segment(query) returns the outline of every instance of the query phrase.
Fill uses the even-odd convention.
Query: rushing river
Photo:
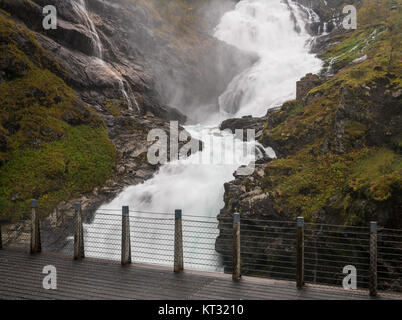
[[[205,262],[204,268],[210,270],[221,270],[220,261],[215,249],[215,239],[218,234],[215,218],[223,206],[224,183],[233,180],[233,174],[240,165],[247,165],[253,158],[252,152],[244,153],[244,143],[233,143],[235,136],[218,130],[219,119],[246,115],[263,116],[268,109],[295,97],[296,90],[295,85],[296,81],[309,72],[317,72],[321,67],[321,61],[311,54],[307,45],[312,38],[304,31],[308,16],[297,5],[279,0],[243,0],[238,3],[234,10],[226,13],[216,28],[215,37],[240,49],[257,53],[260,58],[252,67],[236,77],[222,94],[219,101],[221,111],[220,115],[211,115],[211,119],[218,119],[214,126],[201,125],[184,127],[193,137],[202,139],[204,143],[203,154],[235,154],[234,161],[225,164],[221,163],[201,164],[196,160],[200,156],[196,154],[186,159],[163,165],[153,178],[140,185],[128,187],[110,203],[102,206],[98,211],[92,223],[85,226],[85,237],[86,255],[120,260],[121,219],[119,209],[124,205],[130,206],[132,249],[133,261],[171,265],[173,258],[173,237],[172,221],[165,218],[172,218],[175,209],[182,209],[184,217],[193,215],[195,220],[211,218],[209,240],[191,239],[192,234],[197,235],[200,230],[199,225],[185,226],[184,258],[186,267],[201,268],[200,255]],[[153,224],[151,220],[146,220],[150,215],[141,212],[154,212],[153,217],[160,219]],[[268,149],[269,156],[274,156],[274,152]],[[162,214],[172,212],[170,217]]]

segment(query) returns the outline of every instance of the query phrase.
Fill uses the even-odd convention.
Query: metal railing
[[[380,227],[374,222],[369,226],[347,226],[313,223],[305,223],[303,218],[299,217],[296,221],[275,221],[264,219],[256,219],[245,214],[230,216],[207,217],[200,215],[192,215],[180,210],[170,213],[136,211],[126,207],[119,209],[99,209],[95,212],[83,210],[80,204],[76,204],[74,217],[70,222],[53,230],[50,236],[41,229],[42,223],[37,212],[37,202],[32,202],[32,220],[0,228],[0,247],[18,247],[28,248],[31,253],[46,251],[59,252],[70,255],[75,259],[94,258],[104,259],[125,264],[136,263],[153,264],[171,267],[176,272],[188,269],[231,273],[234,280],[239,280],[241,275],[295,281],[299,289],[306,283],[344,287],[346,278],[351,288],[368,289],[371,295],[376,295],[378,290],[386,290],[402,292],[402,230],[384,228]],[[356,276],[355,283],[353,279],[353,271]]]
[[[380,290],[402,291],[402,230],[385,228],[378,228],[378,240],[377,245],[378,255],[377,259],[378,265],[378,286]]]
[[[307,282],[312,283],[335,285],[342,284],[342,280],[345,276],[343,270],[345,266],[352,266],[356,268],[357,274],[357,287],[362,288],[369,288],[369,283],[368,279],[370,262],[370,233],[368,227],[357,227],[307,223],[305,227],[305,246],[304,250],[305,268],[305,278]]]

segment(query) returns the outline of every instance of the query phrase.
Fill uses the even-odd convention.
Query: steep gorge
[[[175,204],[170,196],[173,190],[181,197],[180,189],[170,188],[172,169],[165,166],[156,177],[157,167],[146,162],[147,132],[156,127],[168,130],[168,119],[200,123],[219,110],[230,114],[258,116],[270,109],[262,118],[248,117],[224,121],[220,129],[254,128],[263,147],[273,147],[279,159],[259,159],[253,176],[243,177],[235,175],[235,180],[225,184],[224,207],[217,218],[231,217],[235,211],[248,218],[290,221],[301,215],[311,222],[363,225],[374,219],[384,226],[401,227],[401,73],[400,2],[391,0],[352,2],[359,5],[359,28],[355,31],[340,30],[342,1],[296,1],[304,5],[299,17],[291,16],[294,24],[286,25],[287,37],[309,31],[312,48],[325,63],[319,75],[308,75],[297,84],[297,99],[282,103],[296,92],[295,76],[285,83],[275,81],[293,69],[291,65],[281,65],[272,52],[254,51],[267,58],[259,69],[256,55],[244,52],[236,33],[227,44],[199,30],[211,30],[217,19],[199,20],[197,1],[146,1],[136,0],[101,1],[95,0],[48,1],[0,0],[1,79],[0,173],[1,181],[0,205],[6,219],[24,216],[29,198],[39,198],[43,215],[55,212],[57,221],[72,211],[72,201],[79,198],[86,208],[96,209],[105,202],[117,206],[130,201],[147,205],[156,194],[169,199],[163,204],[171,213]],[[222,178],[219,172],[200,172],[197,182],[209,181],[196,187],[212,200],[206,214],[215,216],[222,199],[212,186],[214,179],[230,179],[234,168]],[[41,7],[46,3],[56,5],[59,10],[58,30],[43,31]],[[311,71],[306,64],[312,56],[306,49],[301,62],[297,56],[291,57],[299,76]],[[231,236],[218,229],[216,247],[218,253],[227,250],[222,239]],[[256,239],[265,259],[276,248]],[[182,205],[189,210],[200,197],[196,194]],[[85,13],[73,9],[72,2],[85,3]],[[184,178],[196,175],[180,167],[177,174]],[[114,197],[128,185],[133,193]],[[274,81],[265,75],[259,78],[261,70],[275,75]],[[268,15],[281,22],[285,15]],[[267,100],[269,90],[279,94]],[[301,30],[297,20],[308,22]],[[251,79],[253,84],[246,88],[242,84]],[[278,39],[286,51],[288,44]],[[213,127],[210,134],[221,135]],[[214,242],[210,253],[215,259]],[[287,5],[292,8],[294,3],[286,0]],[[159,203],[150,209],[161,209]],[[233,2],[223,9],[233,8]],[[286,10],[286,24],[290,16]],[[295,36],[295,47],[300,48]],[[191,132],[197,136],[197,127]]]
[[[173,1],[166,5],[158,1],[124,0],[114,1],[50,0],[0,0],[2,58],[1,63],[1,84],[0,169],[1,183],[0,206],[3,217],[17,219],[28,213],[28,199],[39,198],[44,216],[54,211],[60,217],[63,211],[70,212],[72,200],[80,198],[87,206],[96,208],[99,204],[111,199],[124,187],[142,182],[151,177],[157,168],[146,162],[147,135],[151,128],[167,128],[169,120],[197,121],[216,108],[218,95],[234,76],[250,65],[255,59],[201,32],[209,22],[201,19],[191,10],[204,10],[204,7],[181,1]],[[56,30],[44,30],[42,24],[42,8],[45,4],[57,7],[58,23]]]

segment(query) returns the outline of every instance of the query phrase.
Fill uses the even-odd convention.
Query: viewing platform
[[[48,229],[38,213],[37,201],[33,199],[31,219],[8,226],[0,226],[0,299],[83,299],[196,300],[248,300],[381,299],[402,299],[400,278],[402,230],[379,227],[374,220],[369,226],[345,226],[304,222],[304,217],[298,217],[296,221],[278,221],[253,219],[236,213],[232,216],[214,218],[183,214],[179,208],[173,213],[159,213],[135,211],[126,206],[105,212],[99,211],[94,215],[87,211],[83,211],[80,203],[76,203],[73,220],[59,227]],[[30,221],[30,231],[24,231]]]
[[[80,299],[93,300],[136,299],[145,300],[218,300],[222,299],[229,300],[312,300],[323,299],[327,300],[352,299],[402,299],[402,295],[386,293],[379,293],[377,297],[373,298],[368,295],[366,291],[352,291],[333,287],[307,284],[303,289],[297,289],[294,282],[259,278],[245,277],[238,281],[233,281],[231,275],[218,273],[187,271],[175,273],[169,268],[149,265],[133,264],[125,266],[109,261],[89,258],[79,261],[75,261],[67,256],[48,254],[32,255],[21,250],[5,249],[0,251],[0,299],[30,299],[34,300],[49,299],[62,299],[71,300]],[[57,290],[43,289],[43,280],[47,274],[42,274],[43,268],[48,265],[54,265],[57,270]]]

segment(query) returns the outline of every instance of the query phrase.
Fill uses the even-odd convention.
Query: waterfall
[[[94,55],[102,60],[103,58],[103,50],[101,41],[92,19],[90,18],[86,8],[85,0],[74,0],[70,3],[72,3],[73,9],[78,16],[79,16],[86,26],[90,33],[93,46],[94,50]]]
[[[216,29],[215,34],[217,38],[242,50],[251,51],[258,54],[260,60],[252,67],[236,77],[221,96],[219,102],[221,110],[231,113],[237,117],[247,115],[261,116],[265,114],[268,107],[277,106],[287,100],[294,99],[296,91],[295,83],[307,73],[319,71],[322,61],[309,53],[309,48],[306,44],[310,37],[305,28],[307,21],[303,19],[303,14],[298,5],[291,3],[287,4],[277,0],[243,0],[237,4],[235,10],[225,14]],[[290,16],[292,12],[297,22],[300,32],[296,32],[294,23]]]
[[[85,0],[72,0],[71,3],[74,11],[84,24],[90,33],[92,43],[93,51],[93,55],[100,60],[103,61],[103,49],[101,40],[94,24],[88,13],[86,6]],[[100,63],[107,73],[112,73],[113,78],[115,78],[117,82],[118,88],[127,104],[129,109],[132,110],[132,102],[125,89],[123,80],[120,75],[115,72],[105,63]],[[137,110],[139,111],[138,103],[134,100]]]
[[[119,89],[122,93],[123,97],[124,97],[128,104],[128,107],[131,111],[132,109],[132,104],[130,99],[124,87],[124,84],[122,79],[118,77],[117,76],[118,86],[119,84]],[[137,108],[138,110],[138,106],[137,104]]]
[[[130,215],[140,218],[150,217],[146,212],[152,212],[152,218],[161,220],[144,221],[140,219],[131,221],[132,254],[134,261],[163,264],[171,264],[173,257],[172,248],[166,248],[173,238],[165,235],[172,232],[172,225],[164,222],[164,219],[174,217],[157,213],[174,213],[175,209],[182,209],[184,218],[191,216],[202,216],[201,221],[209,218],[211,230],[207,231],[213,241],[207,241],[203,239],[189,239],[188,234],[198,234],[198,226],[184,226],[184,257],[187,267],[197,268],[197,251],[202,250],[202,258],[209,262],[216,261],[216,263],[209,266],[208,270],[220,270],[219,258],[215,250],[215,239],[218,235],[216,215],[223,206],[223,183],[232,179],[234,173],[240,165],[249,163],[253,158],[251,153],[243,153],[244,144],[240,141],[234,142],[232,133],[223,132],[212,126],[197,125],[185,127],[191,136],[198,139],[202,139],[204,143],[203,152],[195,154],[184,160],[179,160],[161,167],[159,172],[151,179],[142,184],[128,187],[110,203],[101,206],[92,224],[85,225],[85,237],[86,255],[93,256],[120,259],[120,245],[119,238],[121,234],[121,218],[114,210],[124,205],[129,205],[131,210],[140,211]],[[200,164],[200,156],[211,154],[215,157],[224,154],[232,154],[236,157],[235,161],[227,163],[216,161],[217,164]],[[105,251],[93,244],[100,241],[104,244]],[[146,245],[141,237],[145,229],[147,233]],[[272,157],[276,156],[271,148],[266,152]],[[248,146],[250,151],[256,142],[250,142]],[[157,224],[154,230],[150,229],[153,223]],[[163,250],[163,256],[157,256],[161,252],[155,250]],[[104,232],[106,222],[110,227]],[[110,214],[106,221],[105,214]],[[114,250],[109,250],[112,245]]]
[[[322,63],[310,53],[306,44],[311,38],[304,30],[305,24],[304,15],[299,6],[284,3],[280,0],[241,0],[233,10],[225,14],[216,28],[215,36],[219,39],[235,46],[242,50],[254,51],[260,58],[256,64],[235,78],[220,98],[220,105],[226,117],[250,114],[261,117],[268,108],[295,98],[295,82],[309,72],[318,71]],[[108,219],[109,225],[105,226],[105,215],[124,205],[129,205],[132,210],[144,212],[173,213],[175,209],[183,209],[183,217],[201,216],[215,222],[207,232],[218,235],[216,216],[224,205],[223,199],[225,182],[233,180],[233,174],[240,165],[247,165],[253,157],[252,151],[243,155],[244,146],[259,146],[254,142],[233,144],[234,136],[229,133],[220,131],[216,124],[212,126],[198,125],[184,127],[193,137],[201,139],[204,143],[204,148],[201,154],[221,154],[234,153],[237,160],[229,164],[199,164],[193,161],[199,154],[193,155],[185,160],[179,160],[162,166],[153,178],[140,185],[128,187],[111,202],[100,207],[92,223],[85,226],[86,255],[116,259],[120,257],[120,240],[121,216],[111,214]],[[172,248],[167,248],[167,242],[173,241],[166,238],[166,233],[172,232],[172,228],[161,223],[152,228],[152,220],[147,226],[147,241],[141,241],[141,236],[145,231],[134,221],[131,228],[133,260],[139,262],[166,264],[172,264]],[[199,243],[196,236],[200,231],[195,224],[184,236],[184,260],[187,267],[199,267],[196,256],[198,251],[206,261],[215,261],[215,265],[209,265],[208,270],[221,270],[219,255],[215,251],[215,237]],[[142,218],[144,214],[133,211],[132,218]],[[273,150],[268,148],[269,156],[275,157]],[[99,244],[103,245],[105,251],[99,252]],[[163,215],[153,214],[157,218],[163,218]],[[189,241],[192,248],[190,254]],[[201,135],[206,131],[208,135]],[[162,249],[163,254],[158,256]]]
[[[327,22],[324,22],[323,25],[323,35],[327,35],[328,34],[327,30],[328,30],[327,26]]]

